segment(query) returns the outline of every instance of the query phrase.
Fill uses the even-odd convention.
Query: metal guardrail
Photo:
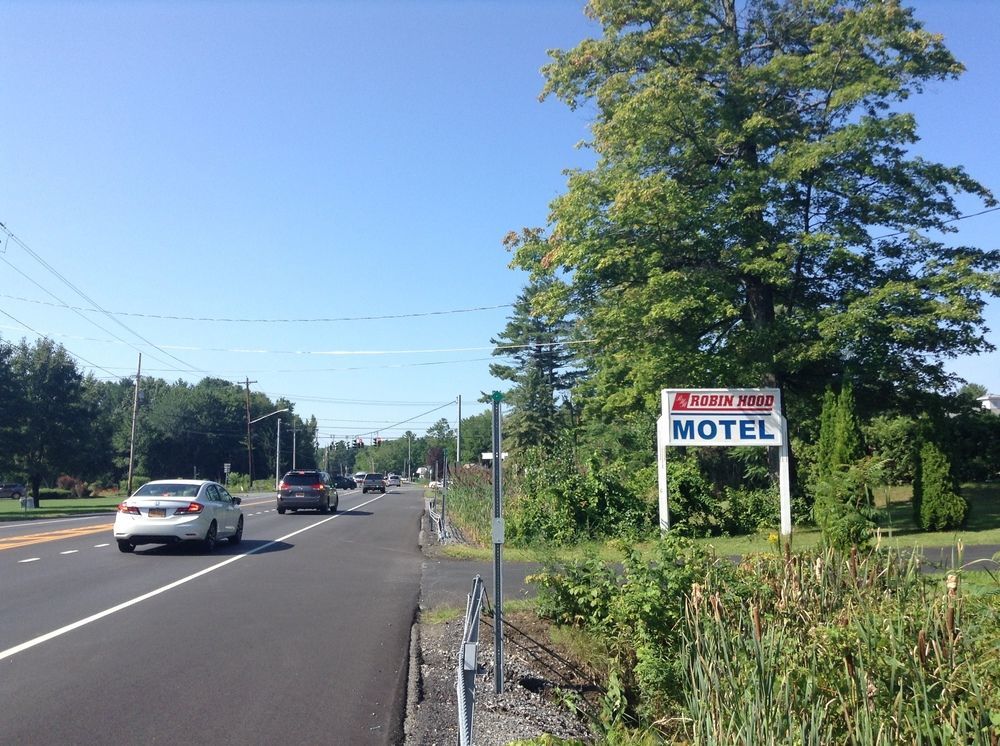
[[[478,670],[477,656],[478,652],[480,620],[484,590],[484,585],[480,575],[475,575],[472,584],[472,591],[468,597],[462,642],[458,657],[456,676],[456,685],[458,706],[459,746],[470,746],[472,742],[472,731],[475,697],[475,677]]]
[[[432,497],[427,500],[427,512],[437,533],[439,538],[443,539],[448,537],[447,525],[443,513],[437,512],[437,497]]]

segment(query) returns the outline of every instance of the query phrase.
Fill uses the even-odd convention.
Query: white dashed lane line
[[[79,550],[69,550],[60,552],[61,555],[68,555],[78,553]]]
[[[21,560],[18,561],[19,564],[28,563],[39,561],[40,561],[41,557],[35,557],[33,558],[29,558]]]
[[[102,548],[110,546],[110,544],[108,543],[101,543],[103,544],[94,545],[94,548]]]

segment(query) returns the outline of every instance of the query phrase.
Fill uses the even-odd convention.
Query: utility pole
[[[292,454],[292,470],[296,469],[296,446],[297,436],[296,438],[297,430],[294,419],[293,417],[292,428],[293,443]]]
[[[141,368],[141,353],[139,353],[134,395],[133,409],[131,426],[130,445],[129,467],[126,492],[126,496],[130,496],[132,492],[133,474],[134,461],[135,439],[140,384]]]
[[[248,467],[248,475],[249,481],[248,490],[252,489],[253,476],[252,475],[252,440],[251,423],[250,400],[250,391],[249,387],[251,383],[255,383],[258,381],[250,381],[247,377],[245,381],[246,389],[246,408],[247,430]]]
[[[411,456],[411,434],[409,430],[407,432],[408,449],[407,458],[407,477],[408,481],[412,481]]]
[[[277,420],[277,434],[276,457],[275,485],[275,489],[277,492],[280,479],[280,445],[281,423],[280,416]]]
[[[458,420],[456,442],[456,469],[460,468],[461,456],[461,432],[462,410],[462,398],[460,393],[457,398],[458,412]]]

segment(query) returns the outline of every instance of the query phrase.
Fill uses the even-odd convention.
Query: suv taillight
[[[314,484],[313,484],[311,488],[315,490],[321,491],[325,489],[326,489],[326,485],[323,483],[319,482]]]

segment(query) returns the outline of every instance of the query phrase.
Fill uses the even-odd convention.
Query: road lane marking
[[[104,543],[100,544],[94,545],[94,548],[101,548],[110,546],[110,544],[108,543]]]
[[[54,541],[78,537],[101,532],[107,532],[112,530],[113,522],[96,526],[91,526],[63,529],[42,533],[30,534],[14,537],[10,537],[0,540],[0,550],[19,548]]]
[[[61,555],[68,555],[76,553],[80,550],[68,550],[60,552]]]
[[[37,557],[33,557],[35,558],[30,558],[19,560],[18,563],[29,563],[33,562],[40,561],[41,558]]]
[[[0,662],[10,658],[17,654],[61,636],[82,627],[169,591],[247,557],[261,552],[271,547],[332,520],[342,517],[345,513],[337,513],[322,520],[299,529],[242,554],[234,556],[214,565],[124,602],[0,652]],[[383,499],[385,495],[384,494],[355,506],[350,510],[356,510]],[[37,561],[40,557],[18,561],[21,563]]]

